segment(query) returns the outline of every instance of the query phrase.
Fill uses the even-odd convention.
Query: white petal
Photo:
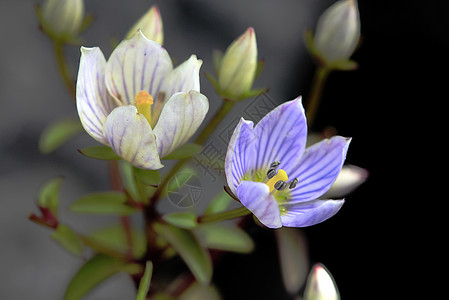
[[[165,93],[165,99],[169,99],[172,95],[178,92],[188,92],[191,90],[200,91],[199,71],[202,64],[202,60],[197,59],[196,55],[191,55],[191,57],[173,70],[169,75],[165,78],[160,91]]]
[[[105,136],[113,151],[125,160],[137,167],[144,169],[159,169],[163,167],[160,161],[155,140],[155,136],[148,122],[144,116],[138,113],[136,107],[131,106],[122,106],[113,110],[106,120],[104,127]]]
[[[156,99],[162,83],[167,74],[172,71],[172,64],[169,56],[166,50],[159,44],[146,38],[139,30],[132,38],[121,42],[113,52],[107,63],[105,76],[107,89],[116,99],[120,103],[124,105],[134,104],[135,98],[138,92],[145,90]]]
[[[76,101],[78,113],[82,124],[85,130],[96,140],[107,145],[107,142],[103,134],[103,125],[107,117],[114,107],[113,101],[106,89],[104,76],[106,61],[102,52],[98,47],[92,48],[81,47],[81,55],[80,64],[77,81],[76,96]]]
[[[207,98],[199,92],[191,91],[188,93],[176,93],[168,100],[163,109],[156,125],[154,129],[154,133],[156,137],[156,141],[159,151],[160,157],[163,157],[171,152],[186,142],[195,132],[201,124],[209,108],[209,104]]]

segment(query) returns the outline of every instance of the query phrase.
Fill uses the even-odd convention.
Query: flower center
[[[286,172],[282,169],[279,169],[277,173],[272,177],[266,183],[269,187],[269,191],[272,192],[276,187],[276,190],[279,190],[282,184],[288,181],[288,176]]]
[[[150,125],[151,125],[152,115],[151,107],[154,102],[153,97],[146,91],[141,91],[136,95],[135,100],[137,110],[140,114],[144,115]]]

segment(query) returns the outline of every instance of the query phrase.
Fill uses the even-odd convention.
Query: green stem
[[[60,41],[54,40],[53,45],[59,72],[67,89],[73,97],[74,102],[75,100],[76,94],[76,90],[75,86],[74,81],[71,76],[67,63],[64,56],[63,48],[64,44]]]
[[[308,98],[306,110],[306,114],[308,122],[308,127],[311,128],[314,123],[318,109],[321,99],[322,94],[326,81],[331,70],[323,66],[318,66],[318,67],[315,73],[310,93]]]
[[[198,218],[198,223],[207,223],[218,222],[232,219],[247,215],[251,213],[246,207],[242,207],[228,211],[211,214],[205,215]]]

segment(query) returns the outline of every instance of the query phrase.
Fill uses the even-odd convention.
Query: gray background
[[[398,181],[396,174],[404,174],[405,163],[400,162],[402,143],[410,135],[423,131],[412,122],[408,122],[407,130],[398,118],[403,117],[415,97],[437,93],[436,89],[426,90],[427,83],[437,87],[443,80],[434,76],[438,70],[447,67],[448,6],[427,2],[425,7],[410,1],[367,1],[360,2],[364,42],[354,58],[362,65],[357,72],[332,74],[323,99],[323,112],[317,123],[318,130],[328,124],[336,126],[341,134],[354,137],[348,157],[349,162],[369,169],[371,176],[369,181],[349,198],[342,211],[329,221],[307,230],[313,261],[322,261],[334,273],[344,300],[354,298],[357,289],[372,290],[386,284],[392,276],[386,271],[381,279],[373,278],[374,270],[387,268],[389,263],[378,264],[378,256],[386,251],[376,239],[381,239],[384,243],[402,241],[408,236],[394,223],[385,221],[394,219],[395,205],[381,213],[370,204],[393,197],[391,184]],[[0,0],[0,171],[1,208],[0,213],[0,299],[61,299],[68,281],[81,264],[81,260],[68,254],[50,239],[50,231],[29,222],[27,216],[32,212],[38,213],[35,204],[40,186],[51,176],[62,175],[66,178],[62,188],[61,215],[65,222],[84,232],[116,220],[111,218],[75,215],[66,211],[71,202],[89,192],[109,189],[105,162],[88,159],[77,153],[76,149],[96,144],[87,134],[74,139],[51,155],[41,155],[37,148],[38,136],[49,123],[67,116],[76,116],[74,105],[58,74],[49,39],[39,31],[35,13],[36,1],[16,0]],[[111,51],[110,36],[120,39],[134,22],[153,4],[159,5],[164,24],[165,47],[178,64],[194,53],[204,61],[202,71],[212,72],[211,53],[213,49],[223,49],[250,26],[255,27],[260,57],[265,59],[265,68],[254,86],[270,88],[269,97],[273,105],[308,93],[314,63],[305,51],[302,39],[303,30],[314,27],[318,14],[333,2],[325,0],[233,1],[154,1],[86,0],[86,11],[95,15],[95,22],[83,35],[85,46],[100,46],[107,58]],[[130,299],[134,298],[133,283],[124,275],[120,275],[105,282],[85,299]],[[207,118],[211,117],[221,101],[202,75],[202,92],[208,96],[211,108]],[[206,177],[201,179],[205,192],[203,196],[220,189],[224,182],[222,175],[213,181]],[[74,76],[78,70],[79,47],[66,47],[67,58]],[[245,114],[245,104],[238,105],[219,129],[220,133],[238,116]],[[397,263],[402,251],[390,246],[387,250]],[[431,57],[439,57],[438,66],[429,63]],[[210,139],[222,147],[220,136]],[[402,133],[401,142],[395,145],[398,131]],[[413,86],[413,97],[407,94]],[[161,209],[174,209],[168,204]],[[401,205],[401,215],[407,215]],[[426,73],[426,79],[417,79]]]

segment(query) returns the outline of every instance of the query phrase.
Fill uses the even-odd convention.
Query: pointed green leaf
[[[178,159],[182,159],[192,157],[198,154],[203,148],[202,146],[197,144],[192,143],[188,143],[183,145],[171,153],[164,157],[162,158],[166,160]]]
[[[197,226],[198,225],[197,221],[197,217],[194,213],[190,212],[177,212],[173,213],[165,214],[162,218],[167,222],[173,225],[178,227],[187,229],[191,229]]]
[[[161,179],[160,174],[158,170],[146,170],[134,167],[134,174],[137,179],[142,183],[149,186],[157,186],[161,183]]]
[[[126,233],[123,226],[119,225],[115,225],[107,227],[98,230],[92,233],[87,238],[94,243],[89,243],[89,246],[100,252],[103,252],[102,249],[110,249],[115,252],[121,253],[124,255],[128,254],[130,240],[129,241]],[[132,253],[134,258],[141,258],[145,254],[146,248],[146,238],[144,232],[135,228],[130,228],[131,235]]]
[[[112,149],[106,146],[95,146],[91,147],[87,147],[82,149],[78,149],[79,152],[84,155],[91,158],[105,160],[119,160],[120,158]]]
[[[63,224],[59,224],[57,228],[52,233],[51,237],[60,243],[65,249],[74,254],[80,257],[83,253],[83,248],[82,243],[79,237],[67,226]]]
[[[140,282],[137,294],[136,300],[145,300],[149,289],[153,270],[153,265],[151,261],[147,261],[144,274]]]
[[[217,49],[214,49],[212,53],[212,57],[214,68],[215,75],[218,76],[219,72],[221,68],[221,65],[223,57],[223,52]]]
[[[142,201],[137,185],[135,178],[133,166],[129,163],[125,161],[122,160],[118,162],[119,171],[122,184],[126,191],[128,192],[132,199],[138,202],[142,202]]]
[[[108,278],[120,272],[126,272],[132,274],[137,274],[143,271],[140,265],[128,262],[101,254],[97,254],[83,265],[81,267],[72,279],[67,288],[64,296],[64,300],[79,300],[99,284]]]
[[[71,205],[70,209],[75,212],[84,213],[107,214],[116,214],[124,216],[132,214],[139,211],[138,209],[130,206],[126,204],[127,197],[124,193],[116,191],[109,191],[107,192],[93,193],[82,197],[77,200]]]
[[[283,228],[276,230],[275,233],[277,240],[280,263],[282,277],[285,288],[290,294],[295,295],[304,284],[307,277],[307,273],[309,269],[309,264],[306,241],[305,238],[300,231],[294,228],[289,228],[283,227]]]
[[[64,178],[62,177],[56,177],[52,179],[45,183],[45,184],[41,190],[39,196],[38,200],[38,204],[40,207],[48,209],[52,213],[54,217],[57,217],[58,213],[59,198],[59,194],[60,188]]]
[[[195,176],[196,176],[196,171],[189,167],[184,167],[180,172],[176,174],[174,178],[168,183],[167,190],[173,192],[178,190],[191,179]]]
[[[39,148],[41,152],[47,154],[53,151],[59,147],[65,142],[79,133],[83,132],[83,128],[78,118],[74,118],[70,117],[59,120],[51,124],[45,129],[40,137],[39,144]]]
[[[219,85],[217,81],[210,73],[206,72],[205,73],[206,78],[210,81],[214,88],[217,92],[219,95],[221,90]]]
[[[265,59],[260,59],[259,61],[258,59],[257,66],[255,74],[255,78],[258,78],[262,71],[265,63],[264,60]]]
[[[204,214],[205,215],[222,212],[223,211],[225,211],[231,202],[232,199],[227,192],[223,190],[223,191],[213,198],[209,205]]]
[[[175,227],[169,224],[156,223],[154,226],[155,231],[170,244],[175,249],[190,269],[192,273],[199,282],[203,284],[209,284],[212,276],[212,263],[211,258],[207,250],[204,249],[193,234],[188,230]]]
[[[243,230],[235,226],[230,226],[219,224],[202,224],[193,230],[194,232],[203,245],[208,248],[213,249],[243,253],[248,253],[254,250],[254,244],[250,236]]]

